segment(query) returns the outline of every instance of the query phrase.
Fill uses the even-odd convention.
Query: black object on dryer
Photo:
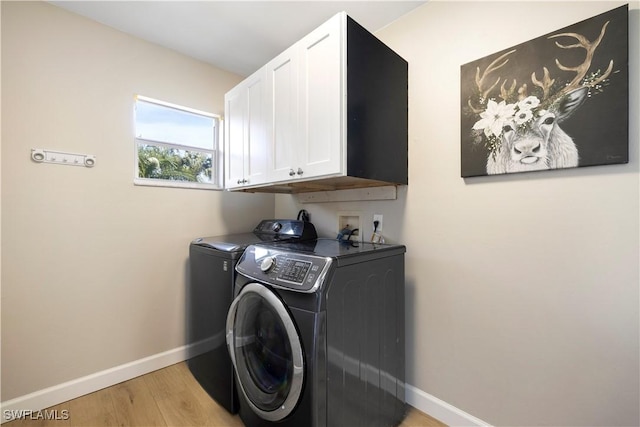
[[[199,238],[192,241],[189,250],[190,278],[187,298],[188,334],[189,343],[195,344],[187,364],[193,375],[210,396],[231,413],[236,413],[238,409],[237,393],[234,384],[232,364],[226,347],[225,338],[226,316],[233,297],[233,289],[236,276],[235,265],[247,246],[254,243],[263,242],[315,239],[317,235],[314,226],[309,222],[293,220],[262,220],[251,233],[246,233]]]
[[[227,344],[234,365],[239,392],[239,414],[246,427],[334,427],[364,425],[393,426],[400,423],[405,414],[404,254],[406,250],[403,245],[385,245],[325,239],[311,241],[267,243],[248,246],[236,267],[238,273],[234,299],[227,318]]]

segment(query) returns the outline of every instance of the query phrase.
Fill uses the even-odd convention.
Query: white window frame
[[[140,95],[134,96],[134,103],[133,107],[134,113],[133,119],[134,137],[134,185],[177,188],[220,190],[224,190],[224,169],[222,148],[221,144],[224,126],[222,117],[218,115]],[[174,143],[170,143],[141,138],[138,138],[135,131],[136,125],[136,104],[138,100],[170,108],[187,112],[212,118],[216,122],[217,132],[214,132],[213,150],[209,150],[198,147]],[[139,172],[139,165],[138,148],[139,144],[145,144],[163,147],[210,153],[212,157],[212,183],[204,183],[153,178],[142,178],[138,176]]]

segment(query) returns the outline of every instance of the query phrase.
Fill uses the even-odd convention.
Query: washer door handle
[[[235,318],[237,310],[237,306],[240,300],[238,297],[233,300],[231,304],[227,315],[226,328],[226,341],[228,350],[234,369],[237,370],[235,355],[234,333],[235,323]]]

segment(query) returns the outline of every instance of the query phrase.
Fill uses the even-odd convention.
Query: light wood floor
[[[186,426],[215,426],[244,427],[238,416],[233,416],[213,401],[193,377],[186,364],[182,362],[148,374],[52,407],[47,409],[49,416],[57,414],[59,418],[69,418],[56,420],[30,419],[21,419],[5,423],[2,427],[58,427],[157,426],[181,427]],[[445,425],[417,410],[412,408],[400,427],[439,427]]]

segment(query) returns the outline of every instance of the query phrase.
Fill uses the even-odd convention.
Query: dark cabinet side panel
[[[399,184],[408,184],[408,63],[365,29],[348,17],[347,22],[347,164],[347,175]]]

